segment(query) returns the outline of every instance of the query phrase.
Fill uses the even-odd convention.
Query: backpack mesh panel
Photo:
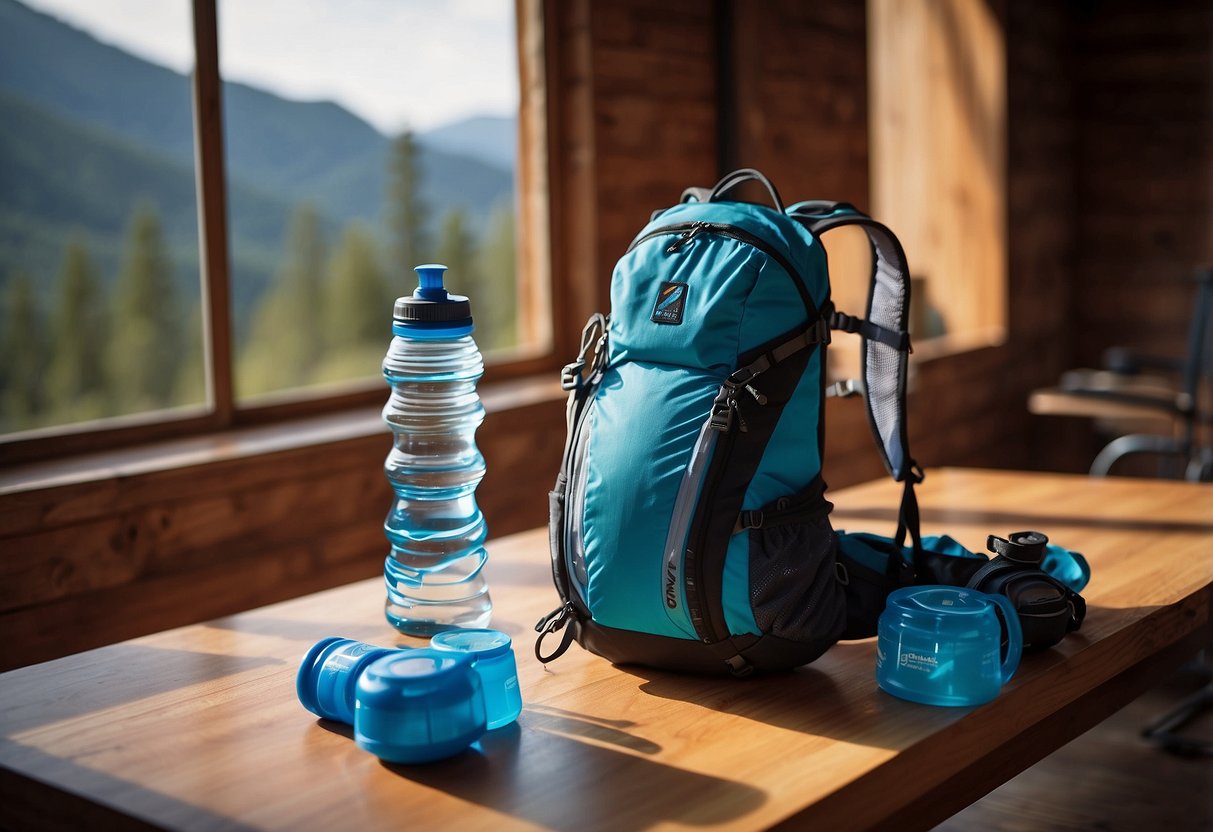
[[[870,418],[888,469],[895,479],[902,480],[906,473],[905,432],[905,397],[906,353],[881,342],[864,339],[863,352],[863,371]],[[896,332],[903,332],[907,329],[909,296],[908,278],[898,265],[905,262],[895,241],[882,226],[866,226],[871,236],[876,267],[867,316],[869,321]]]

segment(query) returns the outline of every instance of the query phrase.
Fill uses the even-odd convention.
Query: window
[[[894,228],[911,257],[912,287],[911,329],[917,345],[935,337],[952,349],[1000,343],[1005,333],[1007,309],[1006,174],[1006,71],[1003,27],[988,3],[978,0],[933,0],[921,3],[869,0],[869,41],[872,213]]]
[[[0,3],[0,312],[0,434],[112,417],[127,417],[174,408],[200,414],[206,399],[201,314],[197,204],[188,66],[123,49],[78,27],[65,2]],[[165,44],[189,45],[190,15],[183,13],[155,14],[154,26]]]
[[[546,263],[516,230],[543,215],[516,193],[519,92],[514,0],[438,5],[418,0],[308,3],[195,0],[0,0],[0,103],[18,115],[0,122],[0,314],[4,408],[0,415],[0,458],[28,458],[382,400],[379,363],[388,343],[391,301],[415,286],[411,266],[436,259],[448,263],[450,288],[472,297],[477,339],[494,375],[503,376],[553,364]],[[108,417],[139,413],[136,425]]]

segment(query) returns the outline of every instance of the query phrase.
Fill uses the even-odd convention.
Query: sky
[[[518,87],[513,0],[219,0],[220,64],[225,79],[244,82],[296,100],[336,100],[388,135],[405,129],[425,130],[473,115],[511,115],[517,110]],[[108,43],[183,73],[193,66],[190,0],[21,0],[28,5],[62,19]]]

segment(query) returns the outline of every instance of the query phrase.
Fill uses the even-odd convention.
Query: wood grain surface
[[[531,655],[533,623],[555,605],[544,530],[498,539],[490,547],[490,578],[496,606],[494,625],[514,636],[525,708],[517,726],[487,735],[472,749],[448,761],[422,766],[387,766],[355,746],[346,727],[314,719],[295,700],[294,673],[307,648],[322,636],[341,635],[383,645],[417,643],[395,635],[382,618],[382,584],[374,580],[0,674],[0,826],[162,826],[176,829],[253,828],[468,829],[829,828],[922,828],[939,821],[1105,717],[1209,640],[1213,547],[1213,488],[1200,485],[1018,473],[933,471],[920,491],[926,533],[950,533],[973,549],[988,535],[1033,527],[1086,554],[1093,568],[1085,627],[1052,650],[1028,657],[997,701],[976,709],[934,708],[897,700],[875,688],[873,642],[843,643],[798,672],[748,680],[686,677],[647,669],[614,667],[576,647],[545,669]],[[833,494],[836,528],[891,532],[898,487],[879,481]]]

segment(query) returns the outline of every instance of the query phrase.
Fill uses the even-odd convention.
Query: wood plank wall
[[[1128,4],[1096,4],[1116,10],[1111,20],[1075,19],[1071,5],[1019,0],[999,8],[1007,32],[1009,339],[1001,346],[916,364],[910,407],[913,448],[922,465],[1083,468],[1085,427],[1027,415],[1027,391],[1053,381],[1086,346],[1071,343],[1073,315],[1094,333],[1120,334],[1116,303],[1089,303],[1107,287],[1109,260],[1140,256],[1114,287],[1125,308],[1173,319],[1173,306],[1127,288],[1151,260],[1162,263],[1210,222],[1198,182],[1189,188],[1173,155],[1206,160],[1192,169],[1208,190],[1209,15],[1152,8],[1157,23],[1143,25],[1144,54],[1128,49],[1137,17]],[[789,196],[828,194],[868,205],[866,10],[857,0],[673,2],[569,0],[551,5],[557,37],[547,44],[547,60],[558,68],[551,94],[553,272],[569,280],[562,315],[606,308],[610,269],[652,209],[672,203],[686,185],[713,183],[722,166],[750,164],[766,171]],[[378,573],[385,551],[380,525],[391,497],[380,473],[388,437],[378,433],[307,448],[6,496],[0,510],[0,669],[246,608]],[[563,441],[563,404],[551,398],[491,412],[479,436],[489,472],[478,494],[494,535],[541,524]],[[1140,227],[1122,213],[1092,207],[1114,195],[1101,177],[1115,163],[1114,181],[1134,175],[1139,156],[1116,147],[1154,134],[1151,118],[1183,110],[1177,97],[1130,80],[1158,68],[1170,89],[1203,96],[1204,157],[1179,125],[1160,131],[1146,166],[1159,183]],[[860,401],[829,402],[826,477],[839,487],[882,474]],[[1176,211],[1163,216],[1170,188],[1192,218],[1185,236],[1175,236]],[[1112,110],[1111,95],[1130,95],[1129,111]],[[1077,83],[1072,57],[1076,43],[1083,47]],[[1112,122],[1121,126],[1104,142],[1099,131]],[[1110,239],[1129,234],[1131,251]],[[1091,220],[1076,221],[1078,210],[1092,210]],[[1101,240],[1111,254],[1091,253]]]
[[[0,499],[0,671],[136,636],[231,613],[382,573],[387,548],[381,525],[393,498],[381,471],[391,437],[385,430],[341,441],[91,482],[26,491]],[[545,521],[547,496],[563,444],[563,408],[549,401],[490,413],[477,437],[488,468],[478,496],[493,537],[533,527]]]
[[[1194,287],[1187,280],[1198,265],[1213,267],[1213,5],[1205,0],[1178,0],[1147,5],[1127,0],[1082,4],[1086,11],[1076,19],[1077,97],[1078,258],[1073,291],[1076,328],[1070,332],[1075,359],[1081,366],[1097,366],[1102,348],[1123,344],[1159,354],[1183,355]]]

